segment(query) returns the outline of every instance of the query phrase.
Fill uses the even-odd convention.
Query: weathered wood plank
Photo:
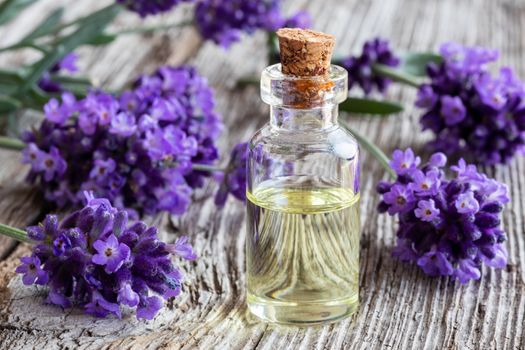
[[[0,348],[22,349],[29,344],[43,348],[78,348],[139,349],[170,348],[191,349],[228,348],[373,349],[378,348],[413,349],[516,349],[525,348],[524,322],[525,306],[525,220],[525,161],[521,157],[506,167],[489,170],[496,178],[508,184],[512,198],[503,218],[508,235],[509,266],[503,271],[484,270],[481,281],[462,286],[452,284],[446,279],[429,279],[414,267],[401,264],[390,256],[390,249],[395,243],[396,221],[375,211],[378,199],[374,194],[375,183],[384,176],[382,168],[365,154],[362,185],[361,296],[361,308],[356,316],[337,324],[314,328],[277,327],[258,322],[247,312],[244,300],[244,210],[242,204],[230,200],[222,211],[214,207],[212,196],[216,186],[211,184],[196,194],[196,199],[185,216],[161,221],[165,238],[172,239],[180,232],[189,234],[201,258],[197,261],[183,265],[188,278],[183,295],[153,321],[141,324],[128,314],[121,320],[95,320],[75,310],[66,313],[41,304],[43,291],[22,286],[19,278],[11,276],[18,257],[28,251],[25,245],[18,246],[0,265]],[[315,18],[315,28],[335,34],[338,38],[337,52],[358,51],[363,41],[374,35],[381,35],[392,39],[394,46],[416,50],[430,50],[447,40],[490,46],[501,49],[503,62],[516,68],[521,77],[525,77],[524,46],[521,33],[525,22],[525,7],[521,1],[424,1],[412,0],[374,1],[336,0],[311,2],[289,1],[290,8],[308,8]],[[191,28],[169,30],[165,35],[125,37],[104,49],[81,49],[81,66],[104,86],[117,88],[129,81],[137,72],[148,71],[163,63],[178,64],[190,59],[218,90],[218,106],[227,125],[220,147],[226,151],[239,140],[244,140],[266,121],[267,108],[260,102],[257,89],[231,90],[234,77],[257,73],[265,66],[264,55],[254,55],[265,41],[261,34],[247,40],[227,52],[209,43],[202,43]],[[352,123],[389,153],[396,147],[411,146],[420,151],[429,134],[419,133],[418,112],[411,107],[415,94],[413,90],[393,88],[387,97],[406,102],[409,107],[402,115],[379,119],[353,118]],[[0,152],[0,220],[22,227],[36,218],[39,206],[23,195],[4,196],[4,189],[30,188],[22,184],[24,167],[17,165],[18,159],[9,153]],[[38,19],[56,3],[48,0],[23,14],[29,18]],[[81,1],[68,5],[68,16],[73,17],[96,5]],[[172,22],[188,15],[183,9],[163,17],[161,21]],[[128,26],[138,22],[131,14],[118,18],[117,26]],[[25,52],[0,62],[15,64],[30,57]],[[3,32],[16,37],[22,24],[16,21]],[[13,202],[21,209],[8,214]]]
[[[40,208],[41,203],[36,189],[25,182],[27,171],[26,167],[21,164],[21,155],[17,152],[1,150],[0,153],[0,176],[3,180],[0,184],[0,216],[3,223],[17,227],[24,227],[29,223],[33,222],[40,214]],[[6,257],[16,246],[16,242],[13,240],[4,236],[0,236],[0,261]]]

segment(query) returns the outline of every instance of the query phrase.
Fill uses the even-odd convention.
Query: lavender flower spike
[[[508,162],[517,154],[525,154],[525,85],[514,74],[510,68],[502,68],[497,76],[493,75],[488,67],[488,63],[495,61],[499,55],[496,51],[479,47],[466,47],[453,43],[447,43],[442,46],[440,50],[444,60],[441,64],[428,64],[427,71],[430,81],[419,88],[416,105],[424,110],[420,122],[423,129],[434,132],[434,138],[428,145],[432,150],[445,152],[450,156],[468,157],[468,160],[481,164],[491,165]]]
[[[250,1],[242,0],[201,0],[197,2],[195,13],[196,24],[201,34],[204,38],[212,40],[223,47],[227,48],[240,39],[242,33],[251,34],[259,29],[270,31],[274,31],[282,27],[298,27],[305,28],[309,26],[311,21],[309,15],[303,12],[300,12],[289,18],[284,17],[281,10],[281,0]]]
[[[122,305],[136,309],[137,318],[152,319],[163,306],[163,300],[177,296],[181,291],[183,275],[171,260],[170,254],[176,254],[184,259],[193,260],[197,257],[185,236],[171,246],[159,240],[156,229],[142,222],[127,223],[127,212],[112,207],[109,201],[103,198],[94,198],[92,193],[85,192],[86,206],[82,209],[71,214],[59,223],[56,216],[48,215],[42,224],[27,229],[28,234],[36,243],[31,256],[21,258],[22,265],[15,269],[17,273],[23,274],[23,283],[27,285],[33,284],[48,285],[49,292],[46,302],[65,308],[76,306],[84,309],[85,313],[98,317],[105,317],[111,314],[120,318]],[[93,231],[97,231],[97,239],[92,239]]]
[[[381,212],[387,211],[391,215],[398,215],[399,224],[397,245],[392,254],[403,261],[415,263],[429,276],[450,276],[462,283],[481,278],[481,267],[482,263],[495,268],[502,268],[506,265],[507,255],[503,243],[507,238],[501,226],[501,213],[504,204],[509,201],[507,186],[478,172],[475,166],[468,164],[463,160],[450,168],[457,174],[451,179],[445,179],[443,168],[446,164],[446,157],[441,153],[432,154],[429,162],[421,166],[418,157],[409,149],[405,151],[395,150],[391,164],[397,175],[397,180],[391,183],[385,182],[378,184],[377,189],[382,198],[378,208]]]
[[[400,62],[399,58],[395,56],[391,49],[388,41],[380,38],[375,38],[364,43],[361,55],[352,56],[342,61],[342,66],[348,70],[348,79],[349,89],[358,84],[367,96],[375,89],[384,94],[391,80],[375,74],[373,70],[373,64],[379,64],[394,67],[398,66]]]
[[[220,116],[214,111],[215,103],[212,90],[204,79],[193,67],[161,67],[152,75],[139,77],[132,90],[125,92],[119,97],[99,91],[91,91],[86,98],[78,101],[69,93],[62,94],[62,102],[52,98],[45,107],[46,117],[39,129],[26,132],[23,137],[27,145],[23,161],[32,165],[28,179],[42,189],[47,200],[61,207],[82,205],[84,191],[92,191],[96,196],[105,198],[120,209],[126,209],[132,217],[166,211],[175,214],[182,214],[188,207],[193,189],[203,186],[205,177],[212,175],[206,172],[193,170],[193,163],[211,165],[219,157],[215,143],[223,128]]]
[[[194,0],[154,0],[156,1],[148,0],[117,0],[117,3],[120,3],[127,7],[131,11],[138,13],[141,17],[145,17],[149,15],[156,15],[165,12],[169,11],[177,5],[183,2],[190,2]]]

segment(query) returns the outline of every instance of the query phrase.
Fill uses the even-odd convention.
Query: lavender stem
[[[21,242],[26,242],[30,243],[31,241],[27,235],[25,231],[6,225],[0,223],[0,234],[14,239]]]
[[[1,136],[0,137],[0,148],[15,150],[21,150],[25,148],[26,147],[25,143],[18,139],[9,137]]]

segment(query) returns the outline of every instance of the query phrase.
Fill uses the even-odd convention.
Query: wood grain
[[[78,310],[64,312],[42,304],[44,290],[25,287],[13,273],[18,257],[28,252],[28,246],[0,242],[0,349],[46,348],[113,349],[381,349],[525,349],[525,299],[525,161],[519,157],[509,165],[486,170],[509,186],[512,199],[503,215],[508,237],[509,264],[502,272],[484,268],[482,280],[461,286],[444,279],[430,279],[413,266],[400,263],[391,257],[390,252],[395,240],[396,221],[390,217],[376,214],[377,198],[374,192],[376,182],[385,176],[379,164],[365,154],[362,182],[362,227],[360,277],[361,308],[357,315],[340,323],[312,328],[278,327],[259,322],[247,313],[244,298],[244,241],[245,217],[243,205],[231,199],[221,211],[213,205],[214,183],[197,192],[188,213],[181,217],[162,216],[154,219],[162,226],[162,233],[168,241],[183,233],[189,235],[201,258],[195,262],[183,265],[187,278],[183,294],[152,322],[138,322],[128,313],[121,321],[113,319],[99,320],[82,315]],[[308,9],[315,19],[314,28],[333,34],[338,38],[336,52],[357,52],[364,40],[379,35],[391,39],[395,47],[417,50],[434,50],[440,43],[451,40],[501,49],[501,62],[515,68],[521,77],[525,78],[524,46],[525,4],[519,0],[426,0],[334,0],[316,1],[296,0],[286,2],[288,10]],[[150,71],[160,64],[194,63],[217,90],[218,107],[227,126],[219,145],[225,154],[238,141],[245,140],[267,120],[267,108],[260,101],[257,89],[251,87],[238,92],[232,89],[235,78],[249,74],[258,74],[265,65],[264,37],[259,33],[226,51],[200,39],[193,29],[185,28],[154,35],[123,37],[107,48],[80,49],[82,69],[105,87],[119,88],[140,72]],[[420,152],[429,134],[419,132],[418,111],[411,108],[416,93],[409,88],[390,89],[388,98],[405,102],[408,108],[401,115],[385,118],[351,118],[353,125],[376,142],[387,153],[398,147],[411,146]],[[0,150],[0,221],[21,227],[32,222],[42,214],[42,206],[35,198],[35,189],[21,182],[27,167],[19,165],[20,156]],[[24,12],[24,17],[3,28],[0,38],[9,38],[9,43],[24,34],[28,23],[35,23],[59,3],[66,4],[69,18],[109,2],[43,0]],[[190,15],[188,6],[148,22],[174,22]],[[1,65],[15,65],[30,60],[34,53],[22,52],[2,58]],[[119,17],[115,27],[129,27],[139,22],[135,15],[127,14]]]

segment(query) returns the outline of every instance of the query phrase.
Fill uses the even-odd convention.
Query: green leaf
[[[5,83],[18,84],[22,82],[23,82],[23,78],[20,72],[19,71],[1,70],[0,71],[0,83]]]
[[[362,114],[367,114],[386,115],[398,113],[404,110],[401,104],[395,102],[362,98],[349,97],[349,98],[339,105],[339,109],[346,112]]]
[[[112,21],[119,11],[120,7],[113,4],[94,13],[82,19],[81,24],[73,33],[63,37],[58,41],[56,46],[51,52],[44,56],[41,60],[34,64],[32,70],[19,90],[19,93],[22,94],[36,84],[43,74],[48,70],[65,55],[75,49],[79,46],[87,43],[104,31],[105,27]]]
[[[109,23],[115,18],[120,8],[116,5],[111,5],[92,14],[82,19],[78,29],[69,35],[62,38],[58,43],[64,47],[67,54],[77,47],[81,45],[89,42],[101,34]]]
[[[37,0],[4,0],[0,5],[0,26],[8,22],[14,18],[24,9],[35,2]]]
[[[90,88],[92,88],[92,84],[90,80],[86,78],[77,77],[61,76],[53,76],[53,80],[59,83],[63,89],[72,93],[78,98],[85,97]]]
[[[86,86],[91,86],[92,84],[90,79],[85,77],[76,76],[56,75],[52,77],[54,78],[52,79],[62,84],[74,84]]]
[[[15,71],[0,70],[0,94],[10,95],[16,92],[16,91],[22,83],[23,79],[20,73]]]
[[[58,28],[61,19],[63,15],[64,9],[61,7],[54,11],[48,16],[38,25],[36,26],[34,30],[21,40],[21,42],[29,42],[35,39],[49,34],[54,32]]]
[[[417,77],[426,76],[426,68],[429,63],[433,63],[440,64],[443,60],[442,56],[435,53],[407,53],[401,57],[401,64],[398,69]]]
[[[90,40],[91,41],[86,42],[87,45],[99,46],[100,45],[106,45],[114,41],[117,37],[117,35],[113,34],[102,33],[97,36]]]
[[[21,107],[22,103],[18,100],[14,98],[8,96],[2,95],[0,95],[0,114],[3,114],[14,111]]]
[[[251,76],[245,76],[247,77],[242,77],[237,80],[235,86],[235,88],[239,89],[244,88],[250,86],[259,86],[260,84],[260,78]]]
[[[418,88],[420,83],[417,77],[410,74],[399,69],[393,68],[389,66],[376,63],[372,65],[372,70],[374,74],[392,79],[394,81]]]

